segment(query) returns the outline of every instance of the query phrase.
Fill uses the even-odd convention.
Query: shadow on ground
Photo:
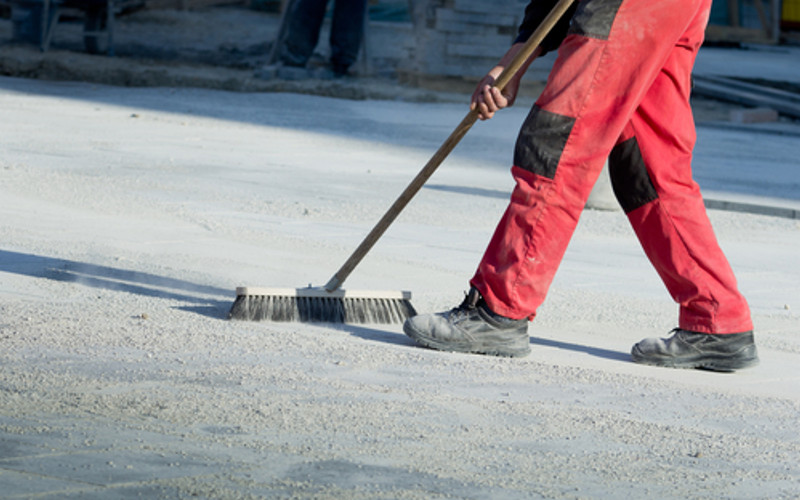
[[[185,302],[190,304],[180,309],[216,318],[225,318],[232,301],[215,299],[212,297],[231,296],[230,290],[194,283],[188,281],[141,272],[68,260],[4,250],[0,250],[0,271],[33,277],[73,283],[94,288],[131,293],[138,295]]]

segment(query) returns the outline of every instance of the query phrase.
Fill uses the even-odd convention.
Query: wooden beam
[[[765,107],[773,109],[782,115],[800,119],[800,95],[766,86],[754,84],[729,78],[695,75],[693,92],[698,95],[755,107]]]
[[[732,27],[740,27],[739,6],[739,0],[728,0],[728,15],[729,25]]]
[[[706,30],[705,40],[709,42],[722,42],[747,43],[770,44],[775,43],[766,34],[763,30],[751,28],[714,25],[709,25]]]

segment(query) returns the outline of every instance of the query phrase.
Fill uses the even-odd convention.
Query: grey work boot
[[[530,354],[529,338],[527,332],[528,319],[514,320],[493,313],[487,306],[477,290],[472,288],[460,306],[446,312],[414,316],[406,320],[403,327],[406,334],[423,346],[439,350],[481,354],[510,357],[521,357]]]
[[[678,368],[699,368],[717,371],[731,372],[736,370],[753,366],[758,363],[758,356],[752,331],[732,334],[708,334],[676,329],[670,338],[647,338],[634,345],[631,353],[634,362],[651,365]]]

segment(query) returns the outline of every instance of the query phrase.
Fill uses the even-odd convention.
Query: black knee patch
[[[568,34],[575,34],[597,39],[607,40],[614,20],[623,0],[583,0],[578,3],[578,8],[573,18]]]
[[[614,146],[609,156],[609,172],[614,193],[623,210],[628,213],[658,198],[657,193],[650,177],[635,137]]]
[[[553,179],[562,154],[575,122],[574,118],[546,111],[535,105],[523,124],[516,142],[514,154],[514,165],[544,177]]]

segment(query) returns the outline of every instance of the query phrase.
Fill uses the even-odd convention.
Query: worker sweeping
[[[717,242],[691,169],[692,152],[696,137],[690,104],[691,72],[709,17],[711,0],[581,0],[538,47],[522,69],[502,92],[491,85],[554,3],[550,0],[530,1],[515,44],[479,84],[470,103],[484,121],[514,102],[522,73],[535,58],[557,47],[558,55],[544,89],[521,128],[515,147],[512,174],[516,182],[509,204],[470,283],[471,289],[461,305],[447,312],[415,316],[405,321],[404,332],[422,345],[441,350],[504,356],[525,356],[531,349],[526,327],[543,302],[590,192],[607,158],[613,189],[645,252],[680,309],[677,327],[669,338],[643,340],[632,347],[634,362],[662,366],[733,371],[757,364],[758,358],[748,304],[738,289],[732,269]]]

